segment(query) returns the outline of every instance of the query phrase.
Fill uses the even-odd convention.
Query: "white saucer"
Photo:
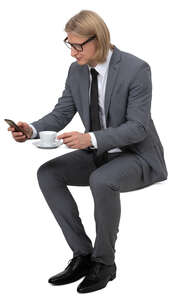
[[[57,140],[56,142],[51,145],[47,145],[47,146],[42,144],[40,140],[33,142],[33,146],[34,145],[39,148],[44,149],[53,149],[58,147],[64,143],[60,140]]]

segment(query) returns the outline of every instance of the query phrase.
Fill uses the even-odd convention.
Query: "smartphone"
[[[18,126],[15,122],[9,119],[3,119],[12,127],[14,127],[16,132],[23,132],[21,133],[25,134],[26,138],[27,136],[27,135],[23,129]]]

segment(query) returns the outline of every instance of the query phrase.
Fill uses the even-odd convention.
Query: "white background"
[[[179,18],[178,1],[94,1],[77,1],[5,0],[0,2],[0,127],[1,145],[0,166],[1,170],[0,207],[0,273],[1,299],[52,299],[60,299],[64,297],[82,297],[75,290],[81,280],[70,285],[55,287],[49,285],[47,281],[49,277],[63,270],[72,256],[72,252],[66,242],[60,228],[56,222],[42,195],[37,182],[36,171],[41,164],[53,158],[73,150],[62,148],[51,150],[41,150],[32,145],[32,140],[25,143],[16,143],[12,138],[3,119],[8,118],[18,121],[32,122],[43,116],[52,110],[63,90],[68,68],[73,59],[62,41],[65,37],[64,27],[69,18],[83,9],[95,10],[105,21],[110,30],[112,43],[122,50],[133,54],[147,61],[151,66],[153,86],[152,117],[164,148],[169,175],[168,180],[139,191],[121,194],[122,215],[116,249],[117,277],[102,290],[93,293],[94,300],[100,297],[110,298],[113,293],[122,300],[131,299],[145,300],[156,299],[180,299],[179,284],[180,273],[179,244],[180,213],[179,172],[179,103],[180,99],[179,86],[179,72],[180,68],[179,57]],[[69,187],[78,205],[81,218],[87,233],[94,244],[95,234],[95,226],[93,214],[93,200],[89,187]],[[62,132],[74,130],[83,132],[84,128],[77,114],[73,120]],[[83,297],[92,297],[91,293]]]

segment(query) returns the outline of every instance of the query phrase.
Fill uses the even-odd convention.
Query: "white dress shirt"
[[[104,63],[98,64],[93,68],[99,73],[97,77],[98,83],[98,95],[99,113],[100,123],[102,128],[107,128],[106,124],[105,111],[104,107],[105,97],[106,88],[107,78],[108,74],[109,64],[112,54],[112,50],[109,50],[106,61]],[[94,148],[98,148],[97,141],[94,133],[93,132],[89,132],[89,133],[91,136],[91,141],[94,147]],[[114,148],[110,150],[109,149],[108,153],[117,152],[121,152],[123,151],[118,148]],[[91,67],[88,64],[89,69],[90,79],[89,100],[90,98],[90,93],[92,78],[92,76],[90,72]]]
[[[99,73],[97,78],[98,80],[98,94],[99,102],[98,100],[99,108],[99,113],[100,123],[102,128],[107,128],[106,125],[105,113],[104,108],[105,95],[107,78],[109,66],[109,64],[112,54],[112,50],[109,49],[109,50],[106,61],[103,63],[97,64],[96,67],[94,67],[98,73]],[[92,148],[98,148],[97,141],[94,133],[93,132],[89,132],[90,136],[91,136],[91,140],[93,147],[89,147]],[[91,67],[88,64],[89,71],[90,81],[89,98],[89,102],[90,100],[90,92],[91,88],[92,76],[90,72]],[[32,124],[28,124],[32,127],[33,130],[32,139],[36,137],[37,136],[37,132],[33,125]],[[121,152],[123,151],[118,148],[114,148],[108,151],[109,153],[116,152]]]

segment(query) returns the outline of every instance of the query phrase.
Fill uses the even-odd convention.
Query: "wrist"
[[[33,129],[31,127],[30,130],[29,138],[30,140],[33,134]]]
[[[89,133],[85,133],[86,137],[87,137],[88,145],[88,146],[92,146],[91,135]]]

